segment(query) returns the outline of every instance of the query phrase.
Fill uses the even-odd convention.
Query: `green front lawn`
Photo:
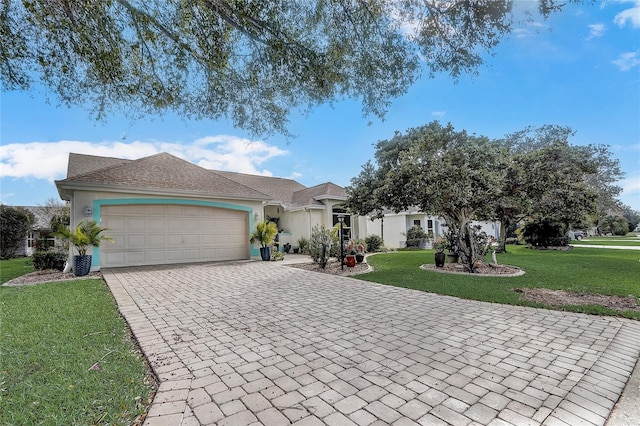
[[[518,305],[544,307],[541,304],[520,300],[520,294],[513,290],[517,288],[544,288],[576,292],[609,295],[640,297],[640,287],[638,279],[640,275],[640,252],[636,251],[598,249],[582,247],[571,251],[539,251],[528,249],[522,246],[508,246],[509,253],[497,255],[499,263],[517,266],[525,270],[526,274],[519,277],[488,277],[447,274],[419,269],[421,264],[434,262],[434,250],[394,252],[372,256],[367,260],[375,270],[371,273],[356,277],[363,280],[475,300]],[[623,316],[640,320],[640,311],[626,311],[622,313],[601,306],[583,305],[581,306],[566,306],[562,309],[578,312]]]
[[[129,425],[144,411],[151,389],[148,367],[129,337],[126,325],[118,313],[113,299],[104,282],[98,278],[20,287],[0,287],[0,408],[0,424],[5,425]],[[11,261],[9,269],[4,261],[0,263],[3,281],[7,271],[20,267],[18,262]]]
[[[34,270],[30,257],[23,257],[21,258],[12,259],[8,260],[0,260],[0,285],[14,278],[33,272]]]

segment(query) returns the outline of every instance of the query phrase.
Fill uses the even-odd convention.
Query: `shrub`
[[[309,242],[309,240],[304,237],[300,237],[297,241],[297,245],[299,249],[300,254],[308,254]]]
[[[317,264],[322,268],[325,268],[329,258],[332,244],[332,232],[324,227],[317,225],[313,227],[308,249],[313,262]]]
[[[283,260],[285,257],[284,253],[277,251],[272,250],[271,253],[271,261],[276,261]]]
[[[369,235],[365,240],[367,251],[371,253],[376,252],[378,252],[382,250],[384,244],[383,240],[380,236],[373,234],[375,235]]]
[[[530,222],[525,225],[523,233],[525,241],[533,246],[541,246],[545,247],[552,246],[567,246],[569,239],[564,236],[567,227],[562,223],[543,220],[540,221]]]
[[[340,226],[338,222],[331,230],[328,230],[331,238],[331,245],[329,253],[329,257],[333,257],[338,258],[340,257]],[[345,256],[347,253],[347,249],[345,245],[344,250]]]
[[[406,233],[406,248],[415,247],[420,247],[422,242],[428,240],[429,236],[421,227],[417,226],[413,226],[413,227],[409,229]]]
[[[20,247],[24,245],[25,239],[29,228],[29,224],[33,222],[33,215],[25,209],[18,207],[17,208],[0,205],[0,258],[5,259],[9,259],[14,258]]]
[[[67,251],[51,250],[37,250],[32,256],[32,261],[33,265],[36,270],[42,270],[55,269],[61,271],[64,269],[65,263],[67,260]]]

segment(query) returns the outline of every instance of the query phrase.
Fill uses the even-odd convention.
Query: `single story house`
[[[249,244],[249,237],[257,222],[267,218],[278,224],[280,244],[288,243],[295,245],[298,238],[309,237],[315,225],[334,226],[339,214],[345,211],[341,206],[347,197],[344,188],[329,182],[309,188],[291,179],[258,176],[206,169],[167,153],[162,153],[135,160],[103,157],[70,153],[66,178],[55,182],[61,199],[71,202],[70,222],[72,227],[85,219],[92,219],[109,230],[104,234],[114,238],[114,243],[105,242],[92,251],[92,268],[129,266],[247,259],[260,256],[258,248]],[[347,216],[345,223],[348,232],[351,218]]]
[[[307,188],[295,180],[206,169],[167,153],[161,153],[133,160],[70,153],[66,178],[55,182],[61,199],[71,202],[70,221],[72,228],[85,219],[92,219],[109,230],[104,234],[114,238],[114,243],[106,242],[92,252],[92,268],[133,266],[211,261],[241,260],[259,256],[259,248],[249,243],[249,237],[258,221],[265,219],[278,223],[278,243],[296,246],[299,237],[309,238],[313,227],[318,225],[331,228],[338,223],[338,216],[347,213],[343,205],[348,196],[344,188],[329,182]],[[442,233],[442,221],[417,212],[409,211],[385,216],[384,222],[347,214],[344,221],[345,235],[355,238],[376,234],[383,237],[388,248],[404,247],[404,233],[415,224],[438,235]]]
[[[358,216],[354,217],[354,222],[353,231],[354,235],[378,235],[382,237],[387,248],[402,248],[406,247],[406,232],[414,226],[422,228],[427,234],[431,233],[435,237],[443,235],[447,230],[446,222],[441,217],[429,215],[422,212],[415,206],[410,209],[396,213],[390,210],[384,211],[384,218],[371,220],[371,217],[364,217]],[[500,229],[499,222],[489,221],[474,221],[473,224],[481,226],[481,231],[498,239]],[[430,248],[432,242],[428,242],[424,248]]]
[[[51,223],[52,217],[54,212],[50,209],[45,208],[38,206],[16,206],[26,210],[32,214],[34,221],[29,226],[24,243],[16,252],[16,256],[31,256],[35,252],[39,245],[43,248],[62,247],[62,242],[57,238],[52,235]]]

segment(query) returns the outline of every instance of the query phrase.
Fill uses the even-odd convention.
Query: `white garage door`
[[[105,234],[114,238],[115,243],[103,242],[101,246],[101,267],[112,267],[231,260],[249,259],[248,213],[241,211],[202,206],[182,205],[118,205],[116,206],[103,206],[101,210],[101,226],[109,229]]]

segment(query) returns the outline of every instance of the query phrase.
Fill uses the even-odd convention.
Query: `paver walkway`
[[[301,270],[270,261],[103,270],[103,275],[161,383],[144,425],[282,425],[292,423],[300,425],[441,425],[603,425],[623,389],[640,353],[640,322],[628,320],[470,301]]]

